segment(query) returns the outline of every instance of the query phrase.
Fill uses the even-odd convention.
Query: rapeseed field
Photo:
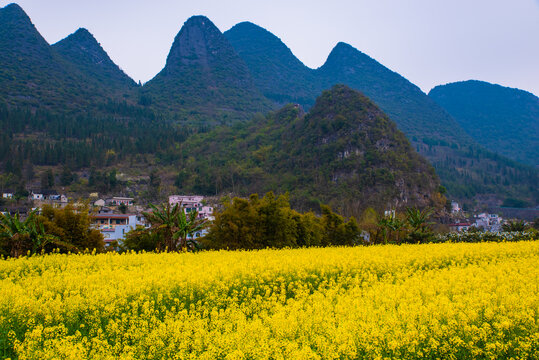
[[[511,243],[445,244],[327,248],[196,253],[66,255],[58,254],[0,261],[0,357],[15,359],[380,359],[539,359],[539,242],[528,241]]]

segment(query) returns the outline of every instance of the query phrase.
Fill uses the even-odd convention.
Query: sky
[[[340,41],[346,42],[402,75],[426,92],[436,85],[465,80],[475,79],[526,90],[539,96],[539,0],[274,0],[198,0],[194,1],[176,0],[17,0],[18,4],[26,11],[39,31],[50,44],[55,43],[81,27],[87,28],[96,38],[114,61],[130,76],[137,81],[147,82],[162,69],[174,38],[185,21],[192,15],[206,15],[223,32],[242,21],[251,21],[278,36],[306,66],[317,68],[322,66],[333,47]],[[0,0],[0,8],[14,1]]]

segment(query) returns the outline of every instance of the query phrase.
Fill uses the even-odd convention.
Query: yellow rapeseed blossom
[[[71,255],[56,254],[0,261],[0,357],[15,359],[298,359],[539,359],[539,241],[509,243],[443,244],[278,250],[192,253]]]

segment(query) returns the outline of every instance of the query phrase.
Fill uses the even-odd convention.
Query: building
[[[2,194],[2,198],[7,199],[13,199],[14,197],[14,192],[9,190],[4,190]]]
[[[104,207],[105,205],[105,200],[101,199],[96,200],[93,204],[95,206],[100,207]]]
[[[198,211],[198,218],[203,218],[211,221],[215,220],[213,215],[214,209],[213,207],[204,205],[204,197],[197,195],[170,195],[169,198],[169,204],[172,206],[177,205],[181,206],[184,210],[186,214],[190,213],[192,211]]]
[[[125,234],[135,228],[139,224],[137,221],[137,216],[132,214],[121,214],[99,213],[91,216],[92,224],[96,228],[103,234],[106,246],[115,241],[120,241],[125,238]]]
[[[486,231],[492,231],[494,232],[501,231],[502,225],[502,218],[496,214],[482,213],[475,217],[475,222],[473,226]]]
[[[119,205],[132,206],[134,203],[134,198],[124,197],[113,197],[105,200],[105,204],[108,206],[121,206]]]
[[[36,200],[41,201],[39,200],[44,200],[44,195],[41,193],[37,193],[31,192],[30,196],[31,200]]]
[[[458,213],[462,210],[458,203],[454,201],[451,201],[451,212],[454,213]]]
[[[463,222],[459,223],[451,224],[449,226],[451,232],[459,232],[466,231],[471,227],[473,226],[473,223],[469,222]]]

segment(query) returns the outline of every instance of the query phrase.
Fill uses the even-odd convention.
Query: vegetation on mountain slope
[[[359,93],[345,86],[336,86],[321,95],[309,113],[304,115],[299,106],[289,105],[265,117],[255,117],[252,121],[229,127],[221,127],[207,133],[190,137],[182,147],[178,185],[182,191],[208,194],[231,193],[247,196],[252,193],[264,193],[271,190],[281,193],[289,191],[294,205],[301,209],[318,208],[320,202],[329,204],[341,213],[359,216],[366,207],[372,206],[383,209],[415,205],[422,206],[441,206],[444,201],[439,192],[439,181],[432,167],[413,150],[403,133],[398,130],[393,122],[369,100]]]
[[[224,36],[210,20],[202,16],[194,16],[187,20],[175,39],[167,59],[164,69],[143,87],[143,94],[156,109],[168,110],[174,113],[174,118],[181,121],[214,123],[229,123],[250,118],[256,112],[270,110],[273,105],[258,91],[252,79],[248,68]]]
[[[277,37],[252,23],[242,23],[225,32],[226,36],[249,67],[255,81],[261,88],[266,96],[282,102],[293,101],[309,108],[320,91],[340,82],[362,92],[380,107],[399,127],[407,135],[415,149],[432,163],[451,196],[467,202],[475,199],[500,204],[503,199],[514,197],[521,198],[530,203],[539,203],[539,194],[535,188],[539,178],[539,172],[534,169],[521,165],[488,151],[473,140],[451,116],[416,86],[398,74],[386,68],[375,60],[344,43],[337,44],[322,67],[315,70],[306,68]],[[293,87],[288,79],[298,80]]]
[[[0,76],[0,99],[10,106],[27,107],[34,109],[45,109],[58,113],[68,113],[72,111],[84,112],[98,103],[106,102],[112,99],[118,101],[129,98],[129,87],[113,90],[108,81],[102,81],[98,78],[81,70],[84,66],[78,63],[84,62],[81,57],[69,60],[65,58],[44,40],[23,10],[17,4],[12,4],[0,9]]]
[[[448,111],[475,140],[490,150],[518,161],[534,166],[539,166],[539,98],[528,92],[479,81],[470,80],[438,86],[429,92],[429,96]]]
[[[70,62],[83,73],[109,88],[121,92],[136,87],[136,83],[119,68],[110,58],[90,32],[84,28],[80,28],[76,32],[51,46],[63,57]]]

